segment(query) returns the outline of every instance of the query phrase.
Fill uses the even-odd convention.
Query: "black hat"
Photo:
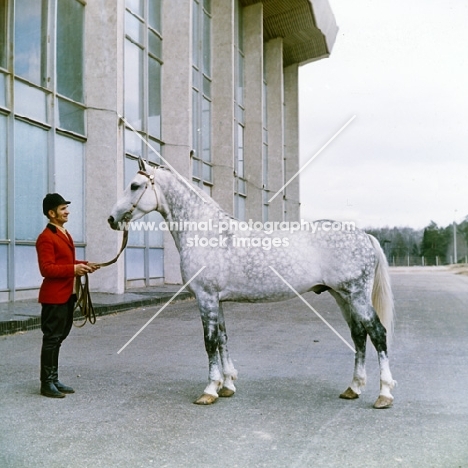
[[[70,201],[66,201],[60,194],[56,193],[48,193],[43,200],[43,213],[46,217],[48,214],[49,210],[52,210],[63,204],[67,204],[67,205],[71,203]]]

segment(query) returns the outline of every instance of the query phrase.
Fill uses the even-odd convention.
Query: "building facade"
[[[211,195],[225,210],[242,220],[295,220],[299,218],[299,182],[297,178],[273,202],[267,202],[298,169],[298,68],[301,64],[329,56],[338,29],[326,0],[0,0],[0,302],[34,298],[41,282],[34,244],[46,221],[42,213],[42,199],[47,192],[58,192],[71,201],[68,228],[75,240],[78,257],[101,262],[116,256],[122,236],[107,226],[109,211],[137,170],[139,155],[156,165],[161,163],[157,151],[181,174]],[[180,282],[178,253],[169,233],[161,231],[131,232],[123,261],[93,274],[92,287],[95,291],[121,293],[127,288]],[[150,213],[147,220],[160,221],[159,214]]]

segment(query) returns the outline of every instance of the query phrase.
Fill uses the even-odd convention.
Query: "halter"
[[[157,192],[155,187],[154,178],[155,178],[154,174],[149,174],[142,170],[140,170],[136,173],[145,176],[148,180],[145,186],[145,188],[140,195],[138,199],[134,204],[133,202],[131,209],[130,209],[125,217],[129,215],[131,216],[134,211],[137,207],[146,190],[148,187],[148,183],[150,182],[154,192],[156,201],[156,210],[158,206],[159,205]]]

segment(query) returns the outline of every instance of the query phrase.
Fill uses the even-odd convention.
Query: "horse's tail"
[[[377,262],[372,293],[372,303],[380,320],[386,329],[388,342],[391,342],[393,332],[394,310],[393,294],[392,293],[390,280],[388,263],[385,255],[377,239],[371,235],[368,235],[375,251],[377,258]]]

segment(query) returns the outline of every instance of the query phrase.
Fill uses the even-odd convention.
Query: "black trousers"
[[[73,323],[73,312],[76,296],[73,294],[65,304],[42,304],[41,319],[41,329],[43,333],[43,349],[54,349],[59,347],[69,334]]]
[[[69,334],[73,323],[73,312],[76,299],[74,293],[65,304],[42,304],[41,319],[41,329],[43,333],[43,337],[41,353],[41,368],[45,366],[50,367],[58,367],[58,356],[61,344]]]

